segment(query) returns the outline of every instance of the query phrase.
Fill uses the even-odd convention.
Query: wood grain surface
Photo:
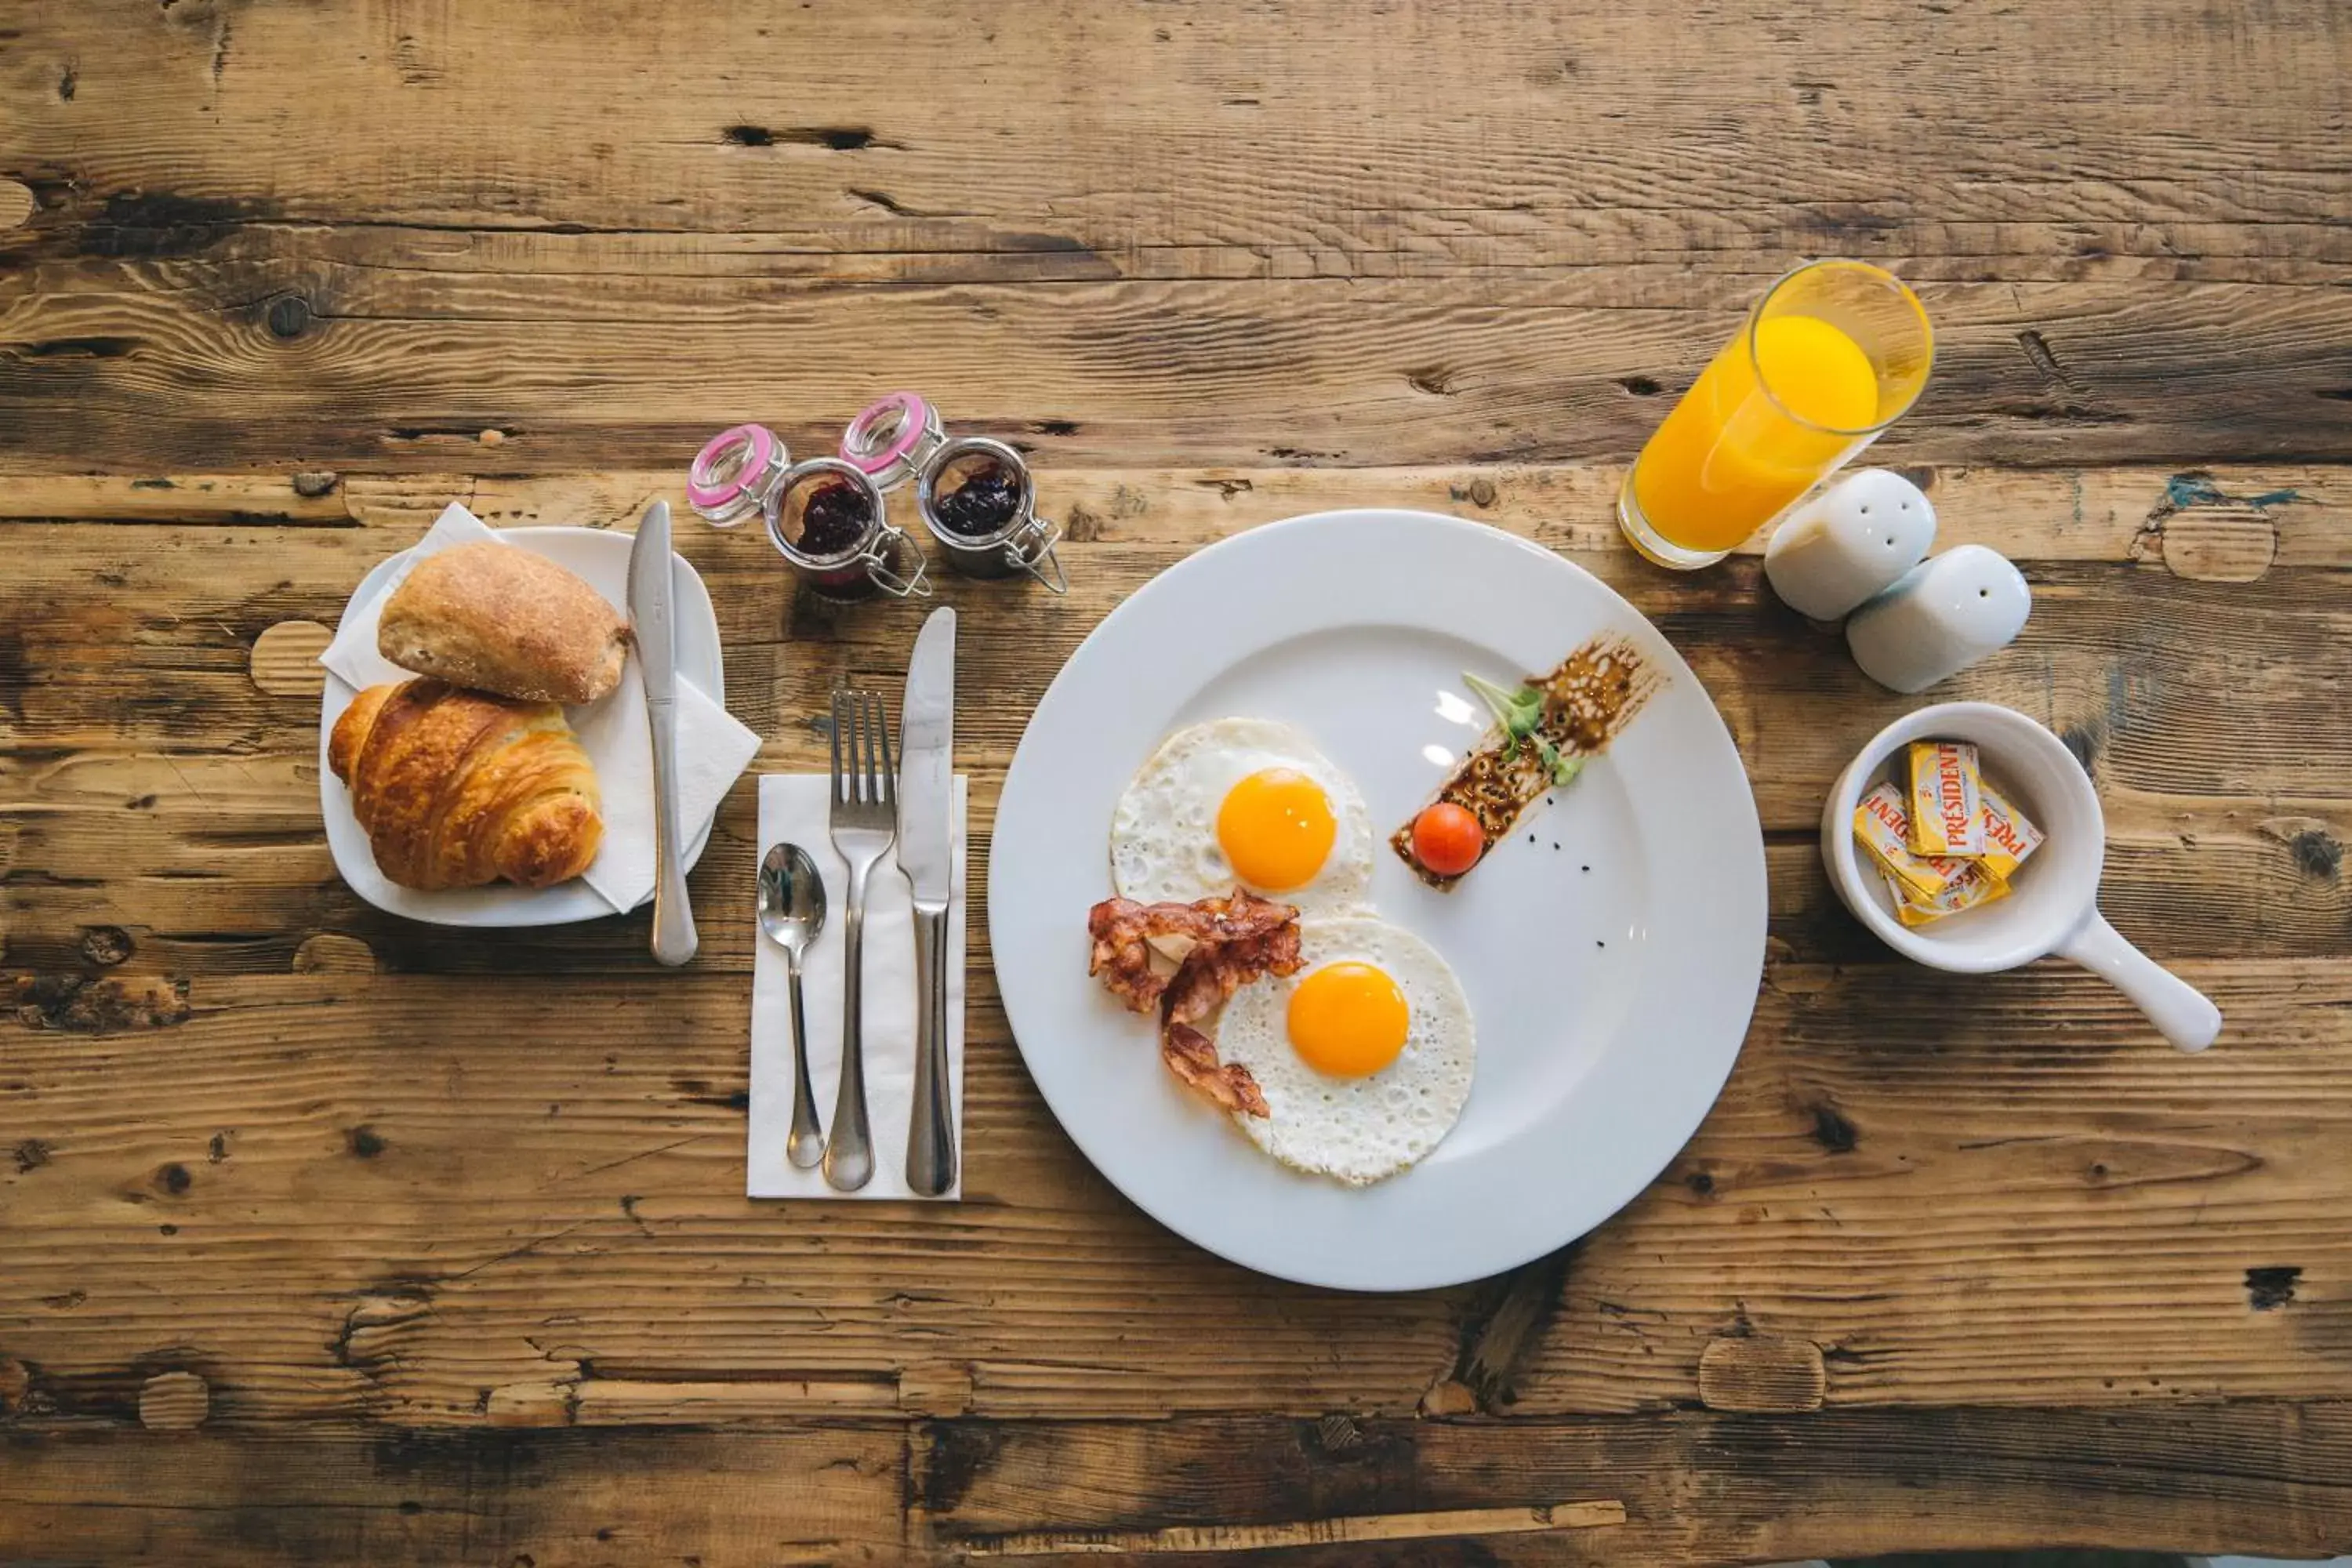
[[[1244,1561],[1297,1565],[1738,1562],[1944,1548],[2083,1544],[2312,1554],[2352,1551],[2352,12],[2326,4],[1745,5],[990,0],[918,7],[492,0],[96,0],[0,15],[0,1563],[684,1563]],[[1772,877],[1769,968],[1739,1068],[1696,1139],[1631,1208],[1573,1247],[1489,1282],[1398,1297],[1317,1292],[1244,1274],[1161,1231],[1108,1188],[1057,1129],[1020,1064],[973,925],[963,1205],[753,1205],[741,1198],[755,807],[740,784],[693,879],[704,953],[682,974],[651,964],[642,917],[535,931],[448,932],[378,914],[337,879],[319,826],[316,656],[360,576],[458,499],[492,524],[626,527],[712,430],[758,417],[805,456],[872,395],[905,384],[1032,452],[1073,593],[947,580],[964,628],[959,763],[973,773],[973,908],[984,907],[987,825],[1028,711],[1077,642],[1121,598],[1206,542],[1301,510],[1396,503],[1475,517],[1569,554],[1654,617],[1708,685],[1751,773]],[[1754,552],[1686,579],[1640,563],[1610,520],[1624,463],[1772,276],[1821,253],[1879,258],[1918,283],[1941,334],[1935,383],[1875,454],[1929,489],[1944,530],[2015,557],[2036,594],[2026,636],[1937,693],[2008,702],[2056,729],[2101,789],[2109,916],[2223,1006],[2222,1043],[2185,1058],[2096,980],[2057,965],[1970,980],[1900,966],[1836,907],[1812,847],[1820,798],[1857,743],[1908,709],[1766,591]],[[897,690],[919,611],[796,602],[758,536],[680,528],[719,608],[732,711],[763,735],[759,771],[820,766],[822,697],[845,677]]]

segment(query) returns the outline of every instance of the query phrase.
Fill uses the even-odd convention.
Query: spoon
[[[807,1060],[802,982],[803,954],[824,926],[826,900],[819,871],[812,858],[797,845],[779,842],[767,849],[758,874],[757,917],[761,931],[782,949],[787,956],[790,1018],[795,1082],[787,1156],[793,1166],[805,1169],[818,1165],[824,1142],[816,1114]]]

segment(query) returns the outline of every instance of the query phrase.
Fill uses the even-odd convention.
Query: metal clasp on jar
[[[686,489],[693,510],[718,528],[733,528],[770,503],[791,462],[783,441],[763,426],[746,422],[718,434],[699,450],[689,468]]]
[[[917,479],[916,501],[919,517],[953,567],[975,578],[1002,578],[1024,571],[1058,595],[1066,593],[1067,583],[1055,548],[1061,533],[1057,526],[1035,515],[1034,479],[1021,453],[1004,443],[985,437],[963,437],[943,442],[922,467]]]
[[[839,447],[840,458],[866,473],[878,489],[887,493],[918,472],[946,438],[937,407],[919,395],[899,391],[881,398],[860,412],[847,426]]]
[[[846,602],[869,597],[877,588],[896,596],[931,596],[924,555],[910,534],[887,521],[882,492],[861,469],[836,458],[804,459],[786,470],[764,510],[771,541],[803,584],[821,596]]]

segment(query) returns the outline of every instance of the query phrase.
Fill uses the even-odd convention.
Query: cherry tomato
[[[1473,868],[1484,853],[1484,836],[1476,816],[1463,805],[1441,801],[1427,806],[1413,822],[1412,846],[1415,858],[1431,872],[1443,877],[1459,876]]]

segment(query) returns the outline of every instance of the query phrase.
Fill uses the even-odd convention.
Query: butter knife
[[[932,610],[919,636],[910,661],[902,709],[898,854],[912,894],[919,1008],[914,1080],[906,1171],[908,1185],[919,1196],[940,1196],[956,1184],[958,1161],[953,1122],[948,1014],[949,914],[953,877],[952,761],[956,616],[951,606]]]
[[[650,947],[657,962],[677,967],[694,958],[698,943],[685,879],[682,841],[677,819],[677,685],[670,514],[666,500],[656,500],[643,515],[631,552],[628,574],[629,605],[648,715],[654,768],[656,869]]]

